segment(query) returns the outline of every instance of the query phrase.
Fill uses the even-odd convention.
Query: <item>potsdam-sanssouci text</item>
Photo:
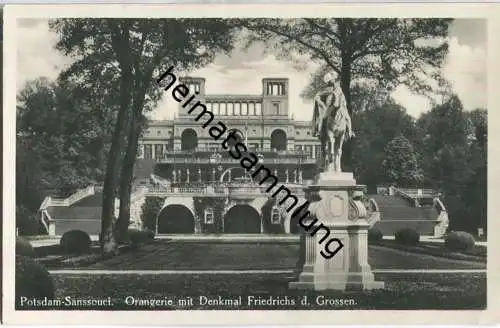
[[[59,299],[50,299],[46,297],[42,298],[36,298],[20,297],[20,305],[30,307],[57,307],[74,306],[78,307],[85,306],[110,306],[112,305],[110,297],[102,299],[94,298],[89,298],[81,299],[69,296]]]

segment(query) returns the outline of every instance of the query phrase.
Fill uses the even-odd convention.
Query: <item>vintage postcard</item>
[[[265,324],[476,324],[497,322],[497,273],[495,203],[487,200],[496,199],[498,123],[497,99],[499,6],[493,5],[256,5],[55,5],[5,6],[3,25],[4,210],[3,215],[3,318],[5,323],[46,324],[236,325]]]

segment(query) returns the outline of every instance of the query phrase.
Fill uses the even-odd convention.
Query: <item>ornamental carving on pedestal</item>
[[[363,195],[363,191],[354,191],[350,194],[349,199],[349,206],[348,219],[352,221],[358,220],[364,218],[368,217],[368,212],[362,200]]]

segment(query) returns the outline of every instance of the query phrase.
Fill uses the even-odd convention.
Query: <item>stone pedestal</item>
[[[304,231],[305,235],[301,244],[301,252],[306,256],[297,282],[291,282],[289,287],[293,289],[328,290],[367,290],[384,288],[384,283],[376,281],[368,263],[368,245],[367,234],[369,226],[367,219],[368,212],[361,200],[363,193],[364,186],[357,185],[351,173],[326,172],[320,174],[315,184],[311,185],[306,188],[307,199],[320,199],[309,206],[310,220],[317,220],[314,225]],[[316,228],[321,225],[321,229]]]

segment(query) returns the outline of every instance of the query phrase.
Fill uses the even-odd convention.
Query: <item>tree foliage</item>
[[[157,223],[157,219],[159,215],[165,201],[165,197],[146,197],[144,203],[142,204],[141,219],[143,228],[151,231],[156,232]]]
[[[439,72],[448,50],[448,45],[445,38],[448,34],[448,28],[453,19],[353,19],[349,18],[313,19],[306,18],[302,19],[259,19],[243,20],[239,23],[254,32],[249,40],[267,40],[279,56],[292,59],[294,55],[304,55],[321,64],[321,72],[334,71],[340,76],[342,87],[347,96],[352,81],[358,82],[367,81],[375,82],[379,88],[391,90],[402,84],[420,93],[432,91],[432,87],[429,83],[429,77],[436,82],[443,82]]]
[[[60,38],[57,47],[67,55],[73,57],[75,61],[65,74],[92,86],[109,71],[114,77],[103,80],[118,86],[120,106],[109,156],[103,195],[102,229],[101,236],[103,252],[115,252],[113,209],[115,187],[117,183],[115,176],[120,164],[120,153],[124,147],[123,139],[127,139],[126,148],[120,179],[120,205],[119,232],[125,233],[128,226],[134,162],[137,154],[138,141],[142,128],[141,120],[144,110],[154,107],[161,96],[162,90],[153,82],[153,78],[157,77],[172,65],[180,72],[189,70],[208,64],[218,52],[226,52],[232,49],[233,41],[232,29],[225,20],[217,19],[59,19],[51,22],[52,29],[58,33]]]
[[[109,143],[109,125],[114,121],[114,116],[109,107],[105,107],[97,113],[93,110],[94,98],[88,96],[87,91],[72,83],[60,84],[51,82],[43,78],[28,82],[17,98],[17,120],[16,127],[17,131],[16,148],[16,198],[17,204],[33,214],[36,212],[45,195],[45,190],[50,190],[53,196],[66,197],[78,189],[85,187],[94,182],[102,180],[105,163],[104,153]]]
[[[418,185],[423,179],[422,172],[412,145],[404,136],[401,135],[396,137],[387,144],[384,151],[385,158],[382,163],[382,171],[386,178],[386,181],[391,184],[399,186],[414,185]]]
[[[375,192],[376,185],[389,184],[381,168],[384,157],[384,150],[387,144],[393,139],[400,135],[405,136],[413,145],[417,136],[417,131],[415,125],[415,121],[411,116],[407,114],[404,108],[389,99],[379,102],[370,102],[370,106],[365,111],[353,113],[353,127],[357,134],[357,138],[354,139],[353,146],[353,162],[354,172],[358,180],[367,186],[371,192]],[[363,99],[361,97],[356,100],[362,103]],[[368,95],[367,99],[371,100],[372,96]]]
[[[448,50],[446,37],[451,19],[383,19],[373,18],[365,19],[337,18],[267,19],[242,19],[238,23],[250,30],[249,43],[256,41],[263,41],[281,58],[295,59],[301,56],[318,63],[320,67],[312,77],[313,88],[326,72],[335,72],[339,77],[341,87],[345,95],[349,114],[357,110],[353,105],[351,90],[355,85],[369,85],[380,90],[390,91],[401,85],[405,85],[415,92],[426,94],[447,83],[441,77],[440,70]],[[344,169],[352,169],[352,142],[347,142],[344,152],[343,165]],[[306,94],[311,92],[306,89]]]
[[[435,106],[428,112],[422,115],[418,121],[419,126],[425,134],[421,149],[422,157],[422,164],[428,183],[443,193],[443,200],[448,209],[452,229],[456,229],[468,231],[475,233],[478,226],[486,227],[486,201],[487,183],[486,174],[487,158],[486,153],[487,131],[487,114],[485,110],[477,110],[470,112],[464,111],[462,103],[456,95],[452,95],[446,102]]]

